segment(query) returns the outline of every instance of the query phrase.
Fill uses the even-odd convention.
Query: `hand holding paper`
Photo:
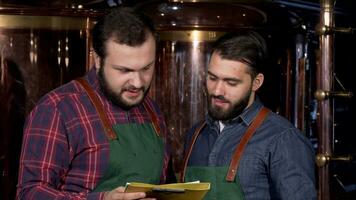
[[[169,184],[157,185],[142,183],[134,182],[130,182],[132,183],[127,183],[126,187],[125,192],[145,192],[147,198],[155,198],[158,200],[188,200],[186,199],[193,200],[202,200],[205,195],[210,188],[210,183],[191,182],[185,183],[179,183]]]

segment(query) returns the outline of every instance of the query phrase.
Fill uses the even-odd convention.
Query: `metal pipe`
[[[320,46],[320,61],[317,67],[317,82],[316,86],[318,90],[319,89],[326,91],[332,91],[333,71],[333,42],[334,36],[331,34],[323,34],[319,36]],[[332,154],[332,143],[331,143],[334,131],[333,126],[333,99],[326,99],[323,101],[318,101],[318,114],[317,125],[319,141],[318,152],[327,155]],[[319,192],[318,200],[330,200],[330,188],[329,181],[330,183],[329,172],[329,165],[326,165],[319,168],[318,172],[319,184],[318,194]],[[333,10],[334,0],[320,0],[321,9],[320,16],[320,27],[334,27],[334,15]]]

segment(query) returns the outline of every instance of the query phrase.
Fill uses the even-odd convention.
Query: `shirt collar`
[[[250,125],[255,118],[259,111],[263,106],[259,98],[256,98],[252,105],[251,105],[239,116],[237,117],[239,118],[248,126]]]

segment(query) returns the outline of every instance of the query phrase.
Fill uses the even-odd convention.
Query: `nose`
[[[218,81],[216,82],[215,82],[212,89],[213,89],[212,92],[213,95],[218,96],[224,96],[225,92],[225,89],[223,81]]]
[[[136,88],[141,88],[143,85],[143,77],[141,73],[139,72],[132,72],[132,73],[129,84],[133,86]]]

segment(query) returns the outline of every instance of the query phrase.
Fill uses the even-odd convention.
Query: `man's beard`
[[[147,94],[148,90],[148,87],[146,90],[144,87],[138,88],[134,88],[133,86],[125,88],[122,88],[122,92],[121,90],[120,93],[115,92],[112,88],[109,87],[108,83],[104,74],[103,66],[102,65],[99,69],[98,74],[98,78],[100,86],[105,96],[114,104],[125,110],[129,110],[133,107],[141,103]],[[134,89],[138,90],[142,90],[144,93],[143,97],[142,98],[139,102],[132,104],[131,104],[123,99],[122,96],[123,92],[124,92],[127,90],[134,90]]]
[[[227,121],[235,118],[241,114],[247,106],[251,95],[251,88],[246,94],[240,101],[236,102],[233,104],[222,96],[220,96],[208,95],[208,111],[210,116],[215,120]],[[226,110],[224,110],[220,107],[219,107],[212,105],[212,100],[213,98],[217,98],[221,100],[224,100],[232,106]]]

